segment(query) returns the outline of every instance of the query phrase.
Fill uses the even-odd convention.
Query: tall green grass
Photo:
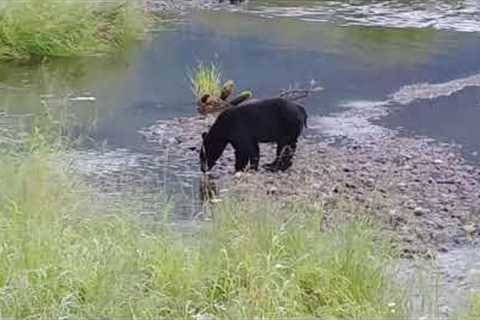
[[[259,318],[312,317],[362,319],[379,318],[394,318],[403,314],[401,293],[393,286],[387,271],[390,257],[370,225],[362,223],[342,227],[333,232],[322,232],[318,212],[295,210],[285,211],[272,205],[248,204],[231,200],[213,210],[215,221],[192,239],[177,237],[163,228],[146,227],[145,223],[127,214],[109,214],[94,208],[79,183],[44,154],[36,153],[16,161],[3,158],[0,162],[0,256],[0,317],[49,319],[54,318],[174,318],[191,319],[200,315],[213,315],[222,318]]]
[[[460,320],[471,320],[480,319],[480,293],[476,293],[471,297],[469,309],[458,315],[457,319]]]
[[[122,47],[143,34],[144,30],[145,17],[138,1],[123,1],[117,0],[106,4],[77,0],[23,0],[21,1],[7,1],[0,10],[0,60],[20,60],[41,59],[47,57],[60,57],[83,56],[103,54]]]
[[[206,64],[201,62],[192,70],[187,71],[187,75],[191,85],[191,90],[194,95],[198,98],[200,98],[206,94],[209,94],[215,96],[220,96],[222,88],[222,74],[220,66],[214,63]]]
[[[140,319],[196,319],[200,318],[259,319],[280,319],[297,317],[331,319],[398,319],[406,316],[403,292],[393,283],[392,264],[394,255],[377,228],[364,220],[339,227],[325,232],[321,210],[298,204],[287,207],[264,201],[228,199],[210,209],[213,219],[194,234],[177,234],[166,226],[137,216],[127,208],[122,212],[106,211],[66,163],[57,159],[64,147],[52,147],[57,130],[55,126],[36,129],[31,137],[25,140],[27,147],[0,153],[0,318],[59,319],[125,318]]]

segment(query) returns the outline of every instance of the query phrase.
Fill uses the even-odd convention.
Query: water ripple
[[[300,19],[304,21],[317,22],[329,21],[346,26],[354,25],[369,26],[377,26],[401,28],[432,28],[442,30],[450,30],[466,32],[480,32],[480,1],[476,0],[454,1],[439,1],[435,0],[419,1],[389,0],[387,1],[355,1],[348,3],[341,1],[274,1],[264,5],[262,0],[259,5],[253,5],[247,9],[265,18],[284,17],[291,17]]]

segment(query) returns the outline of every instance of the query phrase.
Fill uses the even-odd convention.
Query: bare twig
[[[316,92],[322,91],[323,89],[324,88],[318,86],[313,88],[307,89],[294,89],[290,88],[286,90],[282,90],[279,96],[282,98],[292,101],[294,101],[302,99],[307,97]]]

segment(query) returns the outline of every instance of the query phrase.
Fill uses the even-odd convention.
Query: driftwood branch
[[[238,96],[232,100],[228,101],[221,98],[227,98],[231,91],[226,95],[222,97],[218,97],[207,94],[203,95],[197,102],[197,110],[201,115],[214,114],[219,114],[225,110],[233,106],[238,105],[247,100],[251,98],[254,95],[249,91],[244,91]],[[279,97],[288,100],[292,101],[296,101],[307,97],[311,95],[316,92],[322,91],[324,89],[319,86],[314,87],[312,83],[311,88],[307,89],[302,89],[290,87],[289,89],[280,91]]]
[[[290,88],[286,90],[282,90],[279,96],[279,97],[292,101],[303,99],[311,95],[316,92],[322,91],[323,89],[324,88],[318,86],[308,89],[294,89]]]

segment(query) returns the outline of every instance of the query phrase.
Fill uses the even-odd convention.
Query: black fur
[[[265,165],[267,169],[274,171],[288,169],[292,164],[292,158],[295,152],[298,138],[302,132],[303,128],[307,126],[307,113],[301,105],[281,98],[251,101],[228,109],[219,115],[209,132],[202,134],[203,142],[200,154],[201,167],[204,172],[211,169],[222,154],[229,142],[235,150],[235,171],[244,171],[249,163],[252,169],[258,170],[260,156],[258,143],[277,143],[277,156],[272,163]]]

